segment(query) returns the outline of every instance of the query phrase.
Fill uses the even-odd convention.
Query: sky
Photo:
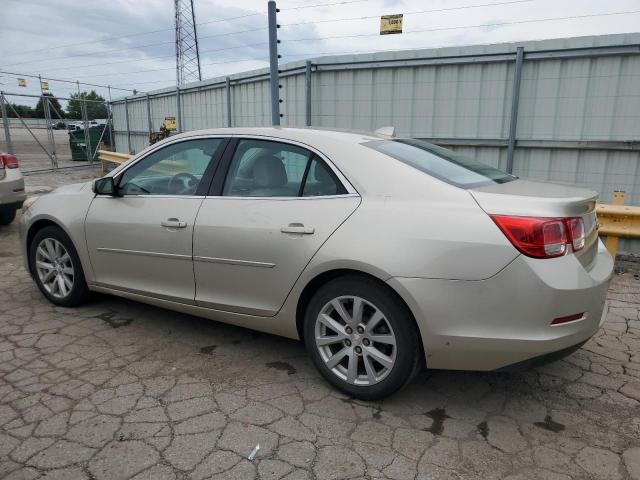
[[[540,39],[636,32],[640,23],[640,0],[361,0],[278,0],[277,5],[280,11],[278,15],[281,64],[329,54],[484,44]],[[3,27],[0,31],[0,70],[12,73],[0,73],[0,89],[9,92],[39,95],[38,79],[26,77],[28,87],[18,87],[17,78],[26,74],[112,86],[111,95],[115,99],[131,93],[125,89],[145,92],[175,85],[174,0],[118,0],[83,2],[75,0],[0,0],[0,15],[3,19]],[[267,0],[194,0],[203,80],[268,66]],[[379,15],[404,13],[403,35],[379,35]],[[78,90],[75,84],[49,80],[50,91],[62,98]],[[81,90],[93,89],[106,98],[109,94],[108,88],[80,85]],[[35,99],[8,97],[12,103],[35,104]]]

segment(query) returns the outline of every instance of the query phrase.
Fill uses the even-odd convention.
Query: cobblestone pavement
[[[105,296],[97,297],[91,304],[74,310],[56,308],[45,301],[21,266],[15,225],[0,230],[0,479],[195,479],[331,479],[354,478],[423,479],[564,479],[571,478],[640,479],[640,281],[636,271],[616,274],[610,290],[611,309],[605,326],[585,347],[563,361],[521,374],[454,372],[426,372],[402,392],[380,403],[352,401],[331,388],[318,376],[300,343]],[[261,445],[253,461],[246,459],[257,444]]]

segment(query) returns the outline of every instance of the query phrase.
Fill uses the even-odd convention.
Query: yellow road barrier
[[[640,238],[640,207],[636,206],[624,206],[625,193],[621,191],[616,191],[613,196],[613,200],[612,204],[598,204],[596,207],[596,212],[599,224],[599,235],[607,237],[605,244],[610,254],[615,258],[617,253],[618,241],[619,237],[628,238]]]
[[[105,171],[106,163],[122,164],[130,159],[132,155],[109,151],[103,150],[99,150],[99,157],[102,163],[103,167],[103,171]]]

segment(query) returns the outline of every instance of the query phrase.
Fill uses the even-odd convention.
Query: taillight
[[[584,222],[582,218],[579,217],[567,218],[566,221],[569,231],[572,243],[573,250],[577,251],[585,247],[585,233]]]
[[[18,168],[19,164],[17,159],[14,155],[2,154],[4,155],[0,155],[0,168],[6,168],[11,169]]]
[[[518,250],[525,255],[536,258],[552,258],[564,255],[568,250],[568,245],[572,246],[573,251],[577,251],[583,248],[585,244],[584,224],[581,217],[561,218],[529,217],[491,215],[492,219],[514,246]]]

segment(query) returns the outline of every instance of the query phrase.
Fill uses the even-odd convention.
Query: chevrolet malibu
[[[596,333],[604,318],[606,294],[614,263],[597,236],[595,191],[523,180],[443,148],[419,140],[382,135],[295,128],[241,128],[198,131],[173,136],[150,147],[94,183],[68,185],[25,205],[20,227],[25,264],[42,293],[56,305],[72,307],[86,301],[91,290],[116,295],[186,313],[304,341],[314,364],[328,381],[351,396],[376,400],[392,393],[410,381],[420,369],[511,370],[534,366],[571,353]]]

